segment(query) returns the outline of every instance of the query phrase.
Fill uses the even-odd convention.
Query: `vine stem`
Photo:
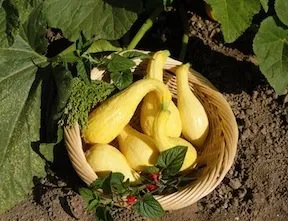
[[[127,47],[128,51],[130,49],[134,49],[145,34],[152,26],[157,16],[163,11],[163,7],[159,7],[155,9],[150,16],[144,23],[133,38]]]
[[[187,48],[189,40],[189,34],[188,21],[187,12],[186,12],[184,7],[183,2],[179,2],[178,4],[179,12],[182,22],[183,26],[184,34],[183,32],[182,41],[181,50],[179,56],[179,60],[183,62],[184,62],[187,50]]]
[[[182,37],[182,43],[181,50],[179,56],[179,60],[183,62],[184,62],[187,50],[187,48],[189,40],[189,35],[186,33],[184,33]]]

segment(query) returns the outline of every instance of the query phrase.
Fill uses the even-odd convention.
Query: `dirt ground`
[[[237,119],[239,134],[238,151],[234,164],[221,184],[210,194],[192,206],[178,211],[168,213],[160,220],[165,221],[173,221],[177,220],[186,221],[238,221],[288,221],[288,176],[288,94],[278,97],[254,65],[244,61],[238,61],[231,57],[213,51],[196,36],[191,35],[187,59],[195,69],[208,78],[224,95],[230,104]],[[64,150],[58,149],[60,158],[56,159],[49,176],[43,180],[35,187],[33,196],[0,216],[0,221],[84,221],[95,220],[94,214],[85,214],[84,209],[84,204],[81,198],[77,193],[77,188],[82,184],[72,169]],[[118,220],[141,220],[137,215],[124,211],[117,210],[113,215]],[[164,24],[161,30],[171,39],[178,29],[168,31]],[[156,50],[162,47],[169,47],[169,41],[147,49]],[[172,55],[177,55],[178,51],[172,51]],[[157,45],[157,39],[151,39],[155,41]],[[140,47],[145,46],[145,42]]]

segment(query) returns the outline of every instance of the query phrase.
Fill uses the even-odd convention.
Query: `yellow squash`
[[[138,105],[145,95],[151,91],[155,91],[162,105],[167,106],[171,103],[171,95],[167,87],[164,83],[157,80],[151,79],[144,79],[135,82],[127,88],[110,98],[105,101],[98,107],[91,112],[89,116],[87,125],[84,129],[82,133],[83,138],[85,142],[90,143],[100,143],[104,144],[109,143],[120,134],[124,127],[128,124],[134,113]]]
[[[141,127],[144,133],[150,136],[152,135],[153,125],[155,118],[156,114],[160,111],[161,103],[154,92],[151,92],[145,96],[141,109],[140,119]],[[156,79],[162,82],[163,80],[163,68],[167,59],[170,54],[168,50],[159,51],[154,54],[148,66],[146,79]],[[181,129],[182,129],[180,116],[179,112],[177,108],[172,101],[169,106],[170,115],[167,124],[166,128],[168,136],[175,137],[179,137],[181,133]]]
[[[116,148],[110,145],[106,144],[95,144],[85,153],[87,161],[91,167],[96,173],[99,177],[101,177],[107,175],[111,172],[119,172],[123,174],[125,178],[125,180],[129,179],[130,181],[136,183],[139,179],[139,174],[130,167],[126,159],[120,151]]]
[[[180,170],[181,171],[191,168],[195,164],[197,157],[197,153],[194,147],[187,141],[179,137],[177,138],[172,137],[168,137],[165,129],[164,129],[169,117],[169,110],[163,108],[158,114],[155,119],[155,121],[153,127],[153,135],[152,135],[155,141],[157,147],[160,152],[162,152],[176,146],[187,146],[187,151],[185,156],[184,161]]]
[[[181,65],[176,69],[177,91],[177,104],[180,114],[182,122],[182,133],[185,139],[191,142],[194,146],[198,147],[202,147],[205,141],[208,134],[209,128],[209,123],[207,115],[204,108],[200,102],[191,90],[188,83],[189,65],[185,64],[186,65]]]
[[[150,137],[144,134],[139,132],[133,128],[129,125],[127,125],[120,134],[117,138],[119,143],[120,150],[127,160],[130,166],[134,169],[138,171],[142,171],[146,166],[151,166],[155,164],[157,160],[159,153],[158,149],[157,149],[153,139]]]

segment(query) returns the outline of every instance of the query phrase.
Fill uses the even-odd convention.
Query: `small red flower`
[[[153,173],[151,176],[153,181],[156,182],[159,180],[160,173]]]
[[[156,186],[152,184],[147,184],[146,187],[149,191],[152,191],[156,189]]]
[[[131,205],[135,203],[137,199],[136,196],[130,195],[132,196],[127,196],[127,203]]]

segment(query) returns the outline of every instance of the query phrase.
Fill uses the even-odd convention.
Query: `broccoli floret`
[[[81,128],[83,128],[86,126],[88,119],[88,115],[91,109],[100,102],[104,100],[115,90],[114,86],[105,82],[96,80],[88,83],[88,84],[79,78],[72,78],[72,84],[71,93],[63,112],[62,116],[59,122],[60,125],[71,126],[77,122],[78,122]]]

